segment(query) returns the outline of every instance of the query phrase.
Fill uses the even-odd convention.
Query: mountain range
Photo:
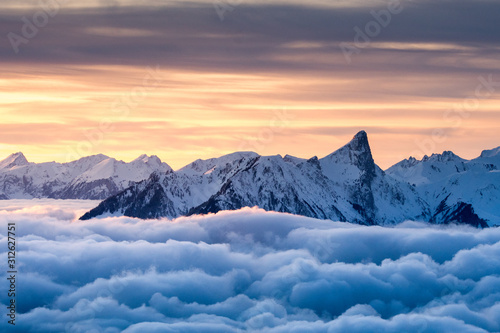
[[[500,147],[483,151],[477,159],[465,160],[448,151],[418,160],[412,157],[398,163],[384,171],[375,164],[366,132],[361,131],[346,145],[323,158],[303,159],[291,156],[261,156],[252,152],[240,152],[206,160],[197,160],[175,172],[157,157],[143,155],[128,164],[103,155],[90,156],[68,163],[29,163],[21,153],[17,153],[0,162],[0,199],[21,198],[104,199],[99,205],[80,218],[84,220],[97,217],[125,215],[144,219],[165,217],[172,218],[196,214],[215,213],[222,210],[233,210],[248,206],[258,206],[266,210],[290,213],[317,218],[371,225],[392,225],[408,220],[424,221],[437,224],[459,223],[484,228],[493,225],[500,225]]]
[[[101,154],[86,157],[67,163],[48,162],[44,163],[30,163],[20,151],[9,156],[0,163],[0,199],[22,199],[43,198],[66,199],[86,199],[101,200],[118,193],[139,181],[146,179],[154,172],[169,172],[173,170],[165,163],[161,162],[158,157],[142,155],[128,164]]]
[[[500,177],[499,169],[500,149],[485,151],[476,159],[467,161],[449,152],[417,160],[413,158],[403,161],[384,171],[376,165],[373,159],[366,132],[361,131],[346,145],[324,158],[303,159],[291,156],[263,156],[250,152],[239,152],[213,159],[196,161],[175,172],[155,172],[150,177],[105,200],[99,205],[80,218],[84,220],[100,216],[124,215],[141,218],[177,217],[186,215],[215,213],[222,210],[233,210],[248,206],[258,206],[266,210],[284,212],[318,218],[372,225],[396,224],[408,220],[425,221],[438,224],[461,223],[485,228],[490,224],[500,224]]]
[[[492,225],[500,225],[500,147],[490,150],[484,150],[478,158],[467,160],[461,158],[450,151],[446,151],[441,154],[434,154],[430,157],[425,155],[421,161],[412,158],[401,161],[387,170],[387,174],[398,180],[408,182],[414,186],[419,194],[430,206],[433,214],[428,221],[439,223],[440,221],[455,220],[463,223],[475,214]]]

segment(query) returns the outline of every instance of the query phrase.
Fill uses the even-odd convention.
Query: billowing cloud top
[[[412,332],[454,331],[461,332],[495,332],[500,330],[500,229],[479,230],[462,227],[434,227],[409,221],[394,228],[370,227],[325,221],[247,208],[239,211],[170,220],[145,221],[123,217],[80,222],[75,219],[80,210],[88,209],[89,204],[84,202],[64,203],[43,200],[28,204],[18,201],[1,203],[0,214],[2,225],[0,247],[6,249],[6,222],[16,222],[19,265],[17,327],[23,331],[56,332],[333,332],[401,331]],[[3,318],[7,299],[4,293],[0,296]],[[0,324],[3,330],[7,327],[5,318]],[[0,278],[5,282],[5,272],[1,272]]]

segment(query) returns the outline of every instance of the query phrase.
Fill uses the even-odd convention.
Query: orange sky
[[[197,33],[186,28],[185,34],[165,38],[177,47],[155,51],[156,45],[166,45],[157,39],[162,33],[162,28],[139,30],[132,27],[85,27],[79,30],[65,21],[62,13],[59,19],[23,48],[18,56],[10,55],[0,63],[0,158],[21,150],[31,162],[56,161],[63,162],[99,152],[128,162],[143,153],[156,155],[176,169],[198,158],[215,157],[238,150],[252,150],[264,155],[289,154],[301,157],[324,156],[344,145],[359,129],[367,130],[376,163],[384,169],[404,158],[451,150],[465,158],[477,157],[482,150],[500,146],[498,129],[500,114],[500,87],[475,98],[480,76],[500,83],[500,65],[495,57],[497,53],[485,52],[485,45],[472,45],[456,42],[408,42],[399,39],[375,41],[354,59],[354,64],[347,64],[335,41],[293,39],[284,33],[278,41],[247,37],[249,43],[270,45],[265,53],[253,55],[238,40],[234,26],[228,32],[232,41],[220,41],[220,35],[208,33],[202,40],[208,40],[205,54],[186,36]],[[107,51],[98,50],[94,56],[73,55],[79,43],[93,50],[110,42],[127,45],[128,40],[144,44],[148,50],[139,61],[118,51],[110,56]],[[89,39],[65,39],[56,34],[56,24],[67,25]],[[206,24],[222,35],[228,28],[211,13],[211,21]],[[62,56],[61,61],[49,60],[48,54]],[[130,52],[146,52],[135,46]],[[67,53],[61,53],[59,47],[67,47]],[[13,50],[1,49],[0,53],[7,54]],[[242,8],[233,15],[244,15]],[[210,42],[219,44],[212,50]]]
[[[342,146],[359,130],[367,129],[376,161],[383,168],[411,155],[421,155],[452,149],[461,156],[471,158],[477,156],[481,149],[492,148],[498,141],[486,146],[484,137],[498,138],[496,122],[500,101],[499,96],[480,101],[477,110],[471,111],[467,119],[457,112],[452,113],[449,120],[444,119],[446,110],[464,102],[459,99],[406,96],[384,99],[373,97],[359,99],[348,94],[355,89],[368,91],[377,79],[366,80],[362,90],[358,82],[332,78],[318,78],[307,75],[296,77],[276,76],[256,73],[252,74],[195,73],[158,69],[159,82],[151,80],[151,86],[144,86],[143,82],[148,73],[147,68],[125,67],[66,67],[61,66],[33,74],[17,74],[25,69],[9,69],[13,72],[0,81],[2,89],[0,106],[2,121],[0,139],[0,155],[7,155],[15,151],[23,151],[30,161],[64,161],[91,154],[102,153],[128,161],[143,153],[156,154],[176,169],[198,158],[208,158],[240,150],[252,150],[262,154],[290,154],[307,158],[314,155],[323,156]],[[432,129],[444,131],[448,138],[432,140]],[[405,80],[390,83],[404,90]]]

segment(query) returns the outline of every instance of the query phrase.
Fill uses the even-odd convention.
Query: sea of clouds
[[[88,201],[0,201],[1,295],[2,317],[0,331],[11,331],[7,321],[7,222],[15,222],[17,230],[17,306],[16,331],[27,332],[358,332],[500,332],[500,228],[481,230],[457,226],[439,227],[409,221],[392,228],[370,227],[325,221],[250,208],[211,215],[146,221],[124,217],[77,221],[79,215],[96,204]]]

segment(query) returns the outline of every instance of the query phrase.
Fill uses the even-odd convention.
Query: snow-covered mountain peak
[[[463,159],[451,151],[444,151],[442,152],[444,153],[440,154],[433,153],[430,157],[426,155],[422,158],[421,162],[463,162],[467,160]]]
[[[138,161],[144,162],[148,162],[146,161],[150,158],[149,157],[147,154],[143,154],[141,155],[132,161],[133,162],[140,162]]]
[[[357,148],[358,146],[358,149],[363,148],[368,148],[369,150],[368,137],[366,131],[362,130],[355,134],[355,135],[349,144],[356,145]]]
[[[82,220],[105,214],[123,214],[136,217],[151,218],[166,216],[172,218],[185,215],[214,213],[223,210],[229,210],[256,205],[264,209],[329,219],[369,224],[384,223],[394,223],[413,218],[421,219],[431,216],[426,203],[421,201],[411,186],[404,182],[400,183],[384,174],[375,164],[372,157],[366,133],[362,130],[348,144],[334,153],[320,160],[316,156],[306,160],[287,155],[260,156],[256,153],[242,152],[207,160],[198,160],[175,172],[159,177],[155,176],[120,193],[104,201],[96,208],[83,216]]]
[[[441,154],[434,153],[430,156],[426,155],[425,154],[421,160],[419,160],[413,157],[410,157],[401,161],[390,167],[387,171],[392,174],[397,173],[398,170],[402,171],[403,170],[411,168],[418,168],[423,170],[423,165],[437,165],[442,164],[459,165],[468,161],[449,151],[445,151]],[[402,178],[407,178],[411,175],[406,171],[404,171],[406,176]],[[457,170],[454,167],[453,170]]]
[[[94,155],[83,157],[77,160],[69,162],[68,164],[83,165],[94,165],[99,163],[107,159],[109,159],[109,157],[103,154],[97,154],[95,155]]]
[[[456,159],[454,158],[458,158],[462,159],[460,157],[455,154],[451,151],[443,151],[442,156],[447,158],[451,158]]]
[[[397,164],[399,168],[409,168],[414,166],[422,162],[414,157],[411,156],[407,159],[405,159],[398,163]]]
[[[4,160],[0,161],[0,169],[8,169],[19,166],[29,165],[29,163],[22,152],[18,152],[10,155],[6,158]]]
[[[4,160],[0,161],[0,169],[7,168],[7,169],[16,166],[28,165],[29,163],[21,151],[10,155],[6,158]]]
[[[97,160],[97,159],[102,161],[103,160],[110,158],[109,156],[100,153],[98,154],[92,155],[85,157],[82,158],[77,161],[84,160]]]
[[[297,165],[306,161],[305,159],[299,158],[288,154],[284,156],[283,159],[286,162],[291,163],[295,165]]]
[[[128,163],[114,159],[102,154],[84,157],[67,163],[48,162],[44,163],[29,163],[22,153],[17,153],[0,162],[0,199],[43,198],[70,199],[103,199],[115,194],[137,182],[148,179],[151,173],[156,171],[161,174],[173,171],[166,163],[162,163],[156,156],[142,156],[142,160]]]
[[[410,158],[384,172],[374,163],[366,132],[361,131],[346,145],[324,158],[301,159],[288,155],[261,156],[255,153],[240,152],[206,160],[198,160],[175,172],[161,174],[153,173],[150,178],[110,197],[82,217],[83,220],[102,215],[123,215],[142,218],[175,217],[185,215],[215,213],[222,210],[232,210],[247,206],[258,206],[267,210],[286,212],[319,218],[370,224],[396,223],[409,219],[429,221],[436,223],[450,223],[454,221],[484,227],[486,218],[494,222],[495,216],[499,216],[492,207],[498,207],[497,187],[499,174],[492,158],[482,158],[472,172],[470,163],[447,151],[427,157],[425,162]]]
[[[21,152],[17,152],[10,155],[11,156],[17,159],[18,158],[20,158],[26,160],[26,159],[23,153]]]
[[[311,158],[307,160],[307,162],[312,163],[319,163],[319,160],[317,156],[315,156],[311,157]]]
[[[260,156],[260,155],[254,152],[248,151],[243,151],[239,152],[236,152],[222,156],[216,160],[227,162],[225,161],[230,161],[244,159],[249,159],[254,158]]]
[[[413,165],[408,165],[407,159],[398,163],[386,170],[387,174],[401,181],[405,181],[413,185],[420,196],[430,204],[435,216],[431,219],[446,220],[453,220],[468,219],[471,224],[477,224],[483,226],[486,219],[492,224],[500,224],[498,204],[499,196],[498,188],[500,173],[496,172],[500,168],[500,148],[483,151],[480,157],[469,161],[460,157],[449,151],[445,151],[441,154],[433,154],[429,157],[425,157]],[[459,214],[461,218],[456,218],[455,214]]]
[[[498,170],[500,170],[500,147],[496,148],[482,151],[481,155],[474,159],[469,162],[470,165],[480,169],[480,170],[484,170],[496,172]]]
[[[152,155],[142,160],[147,164],[155,165],[159,165],[163,163],[159,157],[155,155]]]
[[[418,186],[424,184],[436,183],[454,174],[467,171],[467,161],[450,151],[445,151],[441,154],[434,153],[430,156],[425,155],[420,161],[412,157],[399,162],[385,171],[392,177],[396,178],[401,181],[405,181]]]
[[[483,150],[480,156],[482,158],[488,158],[496,156],[500,156],[500,145],[499,147],[489,150]]]
[[[225,168],[227,165],[231,165],[238,164],[243,161],[254,159],[261,156],[254,152],[237,152],[215,158],[204,160],[199,159],[180,169],[178,172],[182,174],[189,175],[203,175],[211,173],[210,170],[221,169]]]
[[[158,156],[154,155],[149,156],[145,154],[143,154],[138,157],[131,162],[133,164],[138,164],[136,163],[142,164],[146,164],[152,166],[158,166],[162,165],[163,162],[161,160]],[[170,169],[170,168],[171,167],[167,168]]]
[[[375,163],[372,156],[371,150],[369,145],[367,133],[364,131],[359,131],[350,142],[333,153],[321,159],[320,162],[325,175],[331,179],[338,178],[339,175],[344,175],[348,178],[359,178],[362,174],[366,181],[375,177],[376,169]]]
[[[370,160],[373,162],[371,151],[368,140],[368,137],[365,131],[360,131],[354,136],[352,140],[341,148],[324,158],[336,158],[337,160],[342,159],[347,163],[352,162],[357,165],[361,157],[362,160]]]

